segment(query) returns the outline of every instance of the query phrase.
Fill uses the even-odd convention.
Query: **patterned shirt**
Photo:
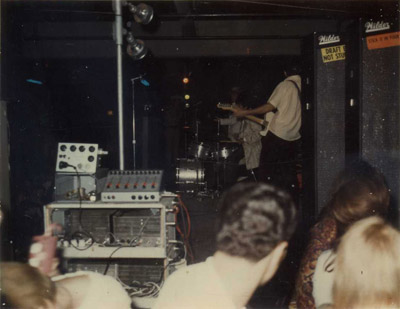
[[[325,217],[311,229],[309,241],[304,255],[302,259],[295,287],[295,295],[297,308],[315,308],[314,299],[312,295],[313,287],[313,277],[315,270],[317,261],[322,252],[332,248],[336,239],[337,231],[337,226],[335,220],[330,217]]]

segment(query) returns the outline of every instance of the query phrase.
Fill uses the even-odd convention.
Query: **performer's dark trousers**
[[[280,138],[268,131],[267,135],[262,138],[262,148],[260,158],[260,165],[258,173],[258,180],[264,182],[271,183],[282,188],[287,190],[293,194],[297,194],[298,184],[296,174],[296,165],[295,161],[296,157],[296,150],[297,141],[287,141]]]

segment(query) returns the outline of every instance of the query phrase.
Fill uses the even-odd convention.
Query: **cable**
[[[145,227],[150,219],[150,217],[148,217],[145,223],[144,223],[139,231],[138,235],[136,237],[137,240],[140,240],[140,238],[142,235]],[[131,246],[133,241],[136,239],[134,238],[129,242],[129,246]]]
[[[183,211],[178,212],[180,213],[182,223],[183,227],[183,231],[184,237],[185,239],[189,239],[188,234],[188,226],[187,228],[185,217]]]
[[[187,238],[189,238],[191,230],[191,221],[189,213],[187,208],[183,202],[180,196],[181,195],[178,195],[178,199],[180,204],[184,210],[185,211],[188,223]]]
[[[137,281],[133,281],[132,280],[131,285],[129,285],[125,283],[116,275],[116,279],[123,287],[128,293],[130,297],[143,297],[148,296],[152,297],[156,296],[159,292],[161,288],[160,285],[154,282],[145,282],[143,285],[141,282]],[[135,287],[134,284],[138,284]],[[128,291],[133,291],[131,292]]]
[[[75,10],[69,10],[51,9],[41,9],[40,12],[60,13],[73,13],[90,14],[94,14],[111,15],[115,16],[115,13],[109,12],[97,11]],[[29,8],[28,8],[25,10],[34,10]]]
[[[150,218],[147,218],[146,222],[143,224],[137,236],[130,241],[128,247],[133,247],[137,246],[137,244],[136,242],[133,246],[133,241],[139,239],[140,239],[141,236],[146,225]],[[119,247],[114,250],[110,255],[108,258],[108,260],[104,273],[104,275],[106,275],[108,271],[109,267],[111,263],[111,259],[114,254],[119,250],[125,247],[120,244],[119,243]],[[111,234],[110,232],[109,234]]]
[[[108,271],[109,267],[111,263],[111,259],[114,254],[119,250],[122,248],[125,248],[122,246],[120,246],[114,250],[110,255],[108,258],[108,261],[105,269],[103,275],[106,275]]]
[[[181,215],[183,227],[183,231],[180,229],[177,218],[177,213],[175,213],[175,220],[176,228],[178,232],[181,236],[185,244],[187,253],[191,259],[192,263],[194,260],[194,256],[191,247],[189,237],[190,237],[191,223],[190,216],[187,208],[184,204],[180,196],[178,195],[177,194],[178,200],[178,204],[186,214],[187,223],[186,227],[185,217],[183,213],[181,211]]]
[[[89,244],[83,248],[78,247],[80,246],[75,246],[72,242],[72,241],[70,242],[71,246],[80,251],[83,251],[89,249],[95,242],[92,236],[84,231],[76,231],[71,235],[71,239],[76,239],[80,237],[82,239],[84,239],[83,235],[84,236],[89,236],[89,239],[85,241],[85,244]],[[79,239],[78,240],[79,242]]]
[[[78,222],[80,231],[73,232],[71,236],[71,240],[74,239],[74,235],[80,237],[83,239],[85,238],[82,236],[86,236],[90,241],[89,245],[83,248],[79,248],[79,247],[72,244],[72,242],[71,241],[71,245],[76,249],[81,251],[86,250],[92,246],[96,241],[91,233],[87,231],[83,228],[82,221],[82,211],[83,213],[82,204],[82,198],[81,191],[82,189],[81,184],[81,180],[80,175],[76,166],[75,166],[63,161],[62,161],[58,164],[60,164],[60,168],[72,167],[75,171],[77,178],[78,183],[77,194],[78,192],[79,207]]]
[[[76,166],[69,165],[72,166],[74,168],[77,176],[78,182],[78,190],[79,208],[79,216],[78,221],[79,219],[79,225],[82,230],[83,230],[82,225],[81,219],[82,215],[82,204],[81,187],[81,180],[80,175]]]
[[[348,13],[347,11],[331,9],[318,8],[312,7],[307,7],[303,6],[286,4],[274,3],[264,1],[244,0],[231,0],[231,2],[237,2],[244,3],[257,4],[269,6],[281,7],[294,8],[308,10],[313,10],[331,12],[335,12]]]

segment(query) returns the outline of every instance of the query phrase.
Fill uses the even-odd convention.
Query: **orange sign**
[[[400,32],[394,32],[390,33],[387,33],[378,35],[370,36],[367,37],[367,46],[369,50],[375,49],[388,48],[386,47],[400,46]]]

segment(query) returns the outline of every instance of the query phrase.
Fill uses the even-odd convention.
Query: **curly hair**
[[[290,195],[284,191],[273,186],[262,183],[239,183],[234,186],[224,194],[219,207],[219,216],[217,230],[217,249],[233,256],[239,256],[254,261],[259,261],[270,253],[280,242],[289,240],[295,229],[297,221],[297,213],[295,205]]]

